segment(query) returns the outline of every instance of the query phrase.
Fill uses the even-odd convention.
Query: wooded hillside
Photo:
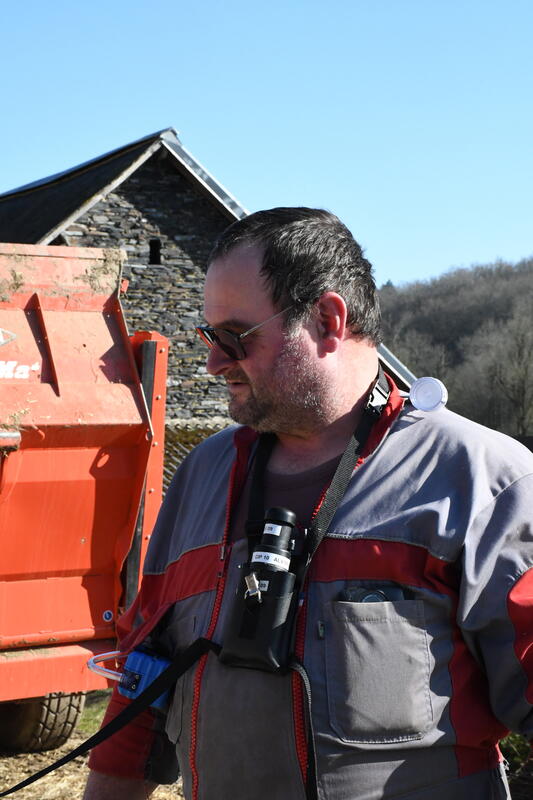
[[[440,378],[448,388],[449,398],[448,407],[477,421],[515,436],[533,435],[533,257],[514,264],[500,262],[490,265],[454,270],[428,282],[416,282],[396,287],[390,282],[380,288],[385,343],[417,376],[428,375]]]

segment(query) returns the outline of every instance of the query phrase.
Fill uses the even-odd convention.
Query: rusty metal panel
[[[124,254],[121,250],[0,243],[0,302],[10,304],[16,307],[24,307],[36,291],[43,299],[44,307],[55,310],[80,309],[99,309],[104,301],[112,296],[118,286]]]
[[[40,697],[52,692],[62,692],[66,693],[104,689],[108,687],[107,680],[87,669],[87,662],[92,656],[112,650],[114,646],[113,640],[104,640],[96,642],[82,642],[77,644],[10,651],[0,654],[0,683],[2,687],[1,700],[6,701],[15,700],[23,698]]]
[[[0,244],[0,552],[0,651],[113,637],[116,618],[123,601],[121,570],[133,538],[141,498],[147,490],[142,556],[160,502],[162,435],[155,438],[136,363],[136,346],[130,341],[119,300],[121,253],[94,249]],[[158,424],[163,429],[166,356],[159,366],[156,409],[160,409]],[[160,350],[169,344],[155,334],[139,335],[158,338]],[[0,700],[8,699],[0,680]],[[145,478],[149,464],[152,471],[145,486]]]

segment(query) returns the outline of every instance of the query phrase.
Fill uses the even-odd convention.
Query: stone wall
[[[162,148],[116,189],[63,231],[62,236],[70,246],[121,247],[128,253],[123,276],[129,280],[129,287],[122,301],[130,331],[141,330],[155,330],[170,338],[167,408],[167,419],[174,425],[192,427],[212,426],[219,427],[227,423],[225,390],[220,380],[207,375],[205,368],[205,348],[194,333],[194,326],[202,321],[203,286],[205,263],[216,236],[233,220],[220,211],[183,176],[176,169],[174,158]],[[161,264],[150,264],[150,240],[158,240],[161,254]]]

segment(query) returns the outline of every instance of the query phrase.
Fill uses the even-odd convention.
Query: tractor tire
[[[85,702],[85,693],[64,694],[60,693],[52,693],[41,697],[17,701],[0,703],[0,748],[13,752],[38,752],[54,749],[64,744],[73,733],[82,713]]]

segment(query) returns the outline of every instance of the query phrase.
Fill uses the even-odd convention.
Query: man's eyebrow
[[[244,330],[246,330],[253,326],[253,323],[243,321],[237,318],[230,318],[211,326],[212,327],[228,329],[235,328],[241,328]]]

